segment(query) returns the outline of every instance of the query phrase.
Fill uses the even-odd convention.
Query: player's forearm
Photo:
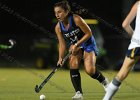
[[[131,26],[129,25],[125,27],[123,27],[130,37],[132,37],[134,31],[133,30]]]
[[[64,44],[59,44],[59,59],[63,59],[65,53],[66,47]]]
[[[91,34],[86,34],[76,43],[77,45],[78,46],[79,46],[86,41],[93,35]]]

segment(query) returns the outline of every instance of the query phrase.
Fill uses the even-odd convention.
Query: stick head
[[[11,45],[12,48],[16,43],[16,41],[12,39],[9,39],[9,41]]]
[[[35,90],[36,93],[39,93],[40,89],[39,89],[38,85],[36,85]]]

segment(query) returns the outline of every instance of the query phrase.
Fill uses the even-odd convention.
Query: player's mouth
[[[60,20],[60,18],[58,18],[56,19]]]

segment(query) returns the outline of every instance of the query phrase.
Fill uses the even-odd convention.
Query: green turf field
[[[48,83],[45,86],[38,94],[34,92],[34,88],[36,84],[40,84],[43,80],[45,75],[46,77],[50,72],[52,70],[46,70],[26,69],[10,69],[0,68],[0,100],[39,100],[39,97],[41,94],[45,94],[46,98],[46,100],[71,100],[71,98],[74,94],[74,90],[70,81],[69,75],[69,71],[63,70],[58,70]],[[120,90],[115,96],[113,100],[140,100],[140,72],[131,72],[131,73],[127,79],[126,79],[122,85]],[[91,79],[92,78],[88,77],[84,71],[81,71],[82,81],[82,85],[84,93],[84,100],[102,100],[104,93],[103,87],[96,81]],[[109,80],[113,78],[116,73],[117,72],[107,71],[103,71],[103,74],[107,76],[109,79]]]

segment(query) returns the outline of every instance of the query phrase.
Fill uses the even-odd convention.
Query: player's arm
[[[137,7],[139,2],[136,2],[129,13],[125,19],[122,24],[122,26],[129,35],[132,36],[133,34],[133,30],[131,26],[130,25],[131,23],[134,19],[136,15],[137,11]]]
[[[59,44],[59,60],[62,59],[63,59],[65,53],[66,47],[65,41],[62,35],[59,24],[57,23],[56,27],[55,28],[55,32],[56,32]]]
[[[92,35],[91,29],[89,27],[86,23],[80,16],[76,15],[74,15],[74,20],[77,26],[81,28],[80,29],[86,34],[77,42],[77,46],[81,45],[82,43],[89,39]]]

